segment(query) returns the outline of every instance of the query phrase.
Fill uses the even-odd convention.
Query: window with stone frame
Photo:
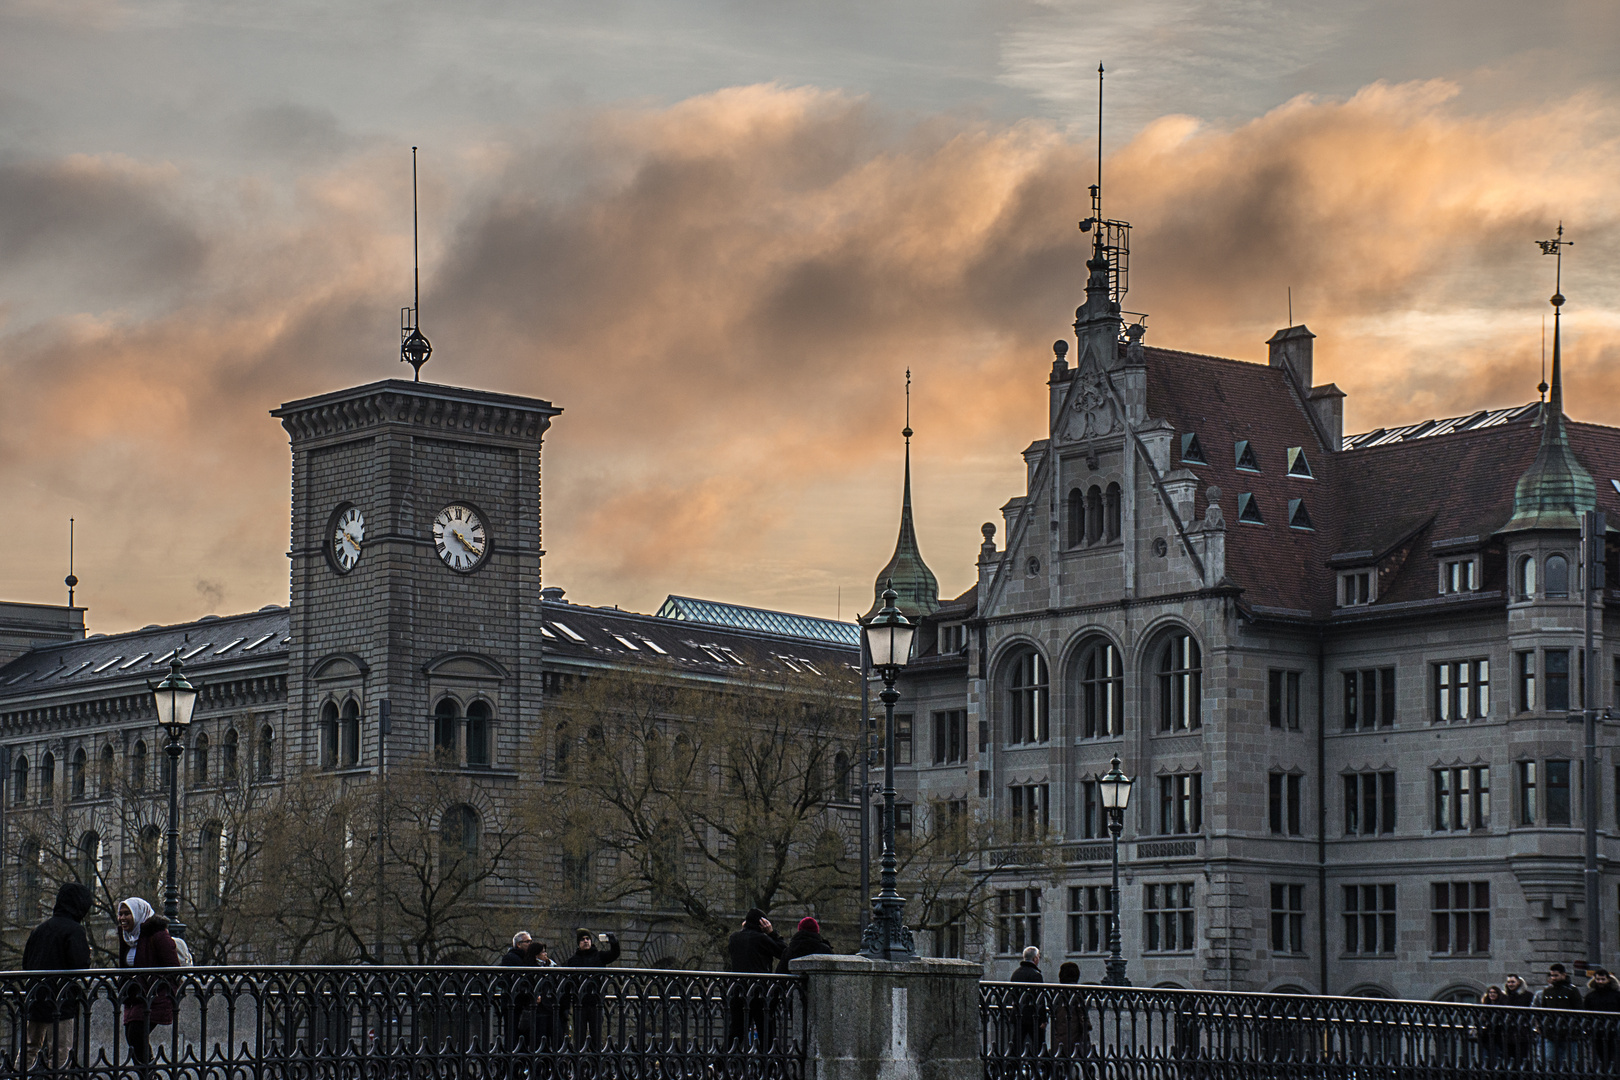
[[[1536,654],[1534,650],[1524,650],[1515,653],[1516,695],[1516,711],[1521,712],[1533,712],[1537,706],[1536,683]]]
[[[895,764],[899,766],[913,764],[913,714],[895,714],[894,721]]]
[[[1086,738],[1111,737],[1123,734],[1124,681],[1122,660],[1119,650],[1111,641],[1100,639],[1091,642],[1084,647],[1077,661],[1079,680],[1081,735]]]
[[[1544,786],[1545,824],[1551,826],[1568,826],[1572,824],[1571,776],[1571,764],[1569,760],[1550,759],[1544,762]]]
[[[1144,953],[1194,951],[1196,944],[1195,935],[1194,882],[1144,884]]]
[[[1271,727],[1275,729],[1300,730],[1301,672],[1273,669],[1268,672],[1268,718]]]
[[[1396,670],[1394,667],[1342,671],[1343,696],[1343,730],[1371,730],[1375,728],[1393,726],[1396,718],[1397,695]]]
[[[1009,806],[1014,838],[1019,841],[1034,840],[1043,835],[1050,826],[1049,784],[1027,784],[1009,786]]]
[[[1489,882],[1439,882],[1431,884],[1431,953],[1448,955],[1484,955],[1490,952],[1490,932],[1491,912]]]
[[[1522,826],[1533,826],[1537,823],[1540,810],[1539,804],[1538,763],[1533,760],[1523,760],[1516,763],[1517,779],[1517,808],[1516,823]]]
[[[1006,667],[1007,743],[1017,745],[1047,742],[1049,738],[1049,682],[1045,658],[1034,649],[1025,649],[1012,657]]]
[[[1170,635],[1159,647],[1157,686],[1159,698],[1159,731],[1166,732],[1195,730],[1201,727],[1201,653],[1197,640],[1187,633],[1178,631]]]
[[[1302,775],[1274,771],[1269,775],[1268,812],[1270,832],[1274,835],[1302,836]]]
[[[1112,917],[1111,888],[1105,884],[1073,886],[1068,887],[1068,952],[1078,954],[1100,954],[1108,951],[1109,930]]]
[[[1193,772],[1160,776],[1159,833],[1163,835],[1198,833],[1202,828],[1202,773]]]
[[[1343,778],[1344,790],[1344,831],[1346,836],[1390,834],[1396,830],[1396,796],[1395,773],[1391,770],[1344,774]]]
[[[1545,710],[1549,712],[1567,712],[1570,708],[1570,652],[1566,649],[1547,649],[1543,654]]]
[[[1491,818],[1490,768],[1484,765],[1435,768],[1431,770],[1433,790],[1433,815],[1432,828],[1436,831],[1469,831],[1489,829]]]
[[[1433,694],[1433,720],[1438,723],[1487,719],[1490,712],[1490,683],[1489,660],[1482,658],[1439,662],[1431,665]]]
[[[933,755],[932,760],[934,764],[952,764],[966,761],[968,752],[967,712],[964,708],[932,713],[933,741]]]
[[[1304,898],[1305,886],[1301,884],[1272,883],[1270,889],[1271,898],[1270,921],[1270,943],[1272,953],[1304,954],[1304,921],[1305,917]]]
[[[1342,912],[1344,931],[1344,953],[1362,955],[1393,954],[1397,948],[1396,884],[1358,884],[1341,886]]]
[[[999,890],[997,894],[995,919],[997,952],[1002,955],[1019,955],[1026,946],[1041,946],[1042,916],[1041,891],[1037,886],[1007,890]]]

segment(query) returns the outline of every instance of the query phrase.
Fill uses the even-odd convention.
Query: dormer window
[[[1520,599],[1529,599],[1534,596],[1536,588],[1536,561],[1534,556],[1527,555],[1520,558],[1516,566],[1514,584],[1516,597]]]
[[[954,655],[965,651],[967,644],[966,625],[961,623],[943,625],[939,627],[938,649],[939,655]]]
[[[1208,464],[1203,448],[1195,433],[1189,432],[1181,435],[1181,461],[1185,463]]]
[[[1247,440],[1239,440],[1234,443],[1235,465],[1238,470],[1260,473],[1260,466],[1256,455],[1251,443]]]
[[[1374,593],[1376,579],[1372,569],[1353,570],[1339,574],[1339,606],[1344,607],[1366,605],[1372,603],[1375,598]]]
[[[1449,559],[1441,562],[1439,588],[1442,594],[1451,594],[1478,591],[1478,560],[1472,557],[1457,559]]]
[[[1310,531],[1314,531],[1314,526],[1308,513],[1303,499],[1297,498],[1288,500],[1288,523],[1291,528]]]
[[[1238,497],[1238,520],[1245,523],[1264,524],[1264,520],[1257,501],[1252,493],[1240,493]]]
[[[1302,447],[1289,447],[1287,451],[1287,475],[1302,478],[1314,478]]]

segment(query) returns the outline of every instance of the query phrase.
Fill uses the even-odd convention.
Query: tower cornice
[[[563,411],[546,400],[435,384],[390,379],[289,402],[272,411],[295,444],[343,440],[371,429],[393,426],[417,428],[449,438],[461,433],[538,445],[552,419]]]

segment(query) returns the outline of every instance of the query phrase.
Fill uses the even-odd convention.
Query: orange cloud
[[[651,609],[670,591],[828,614],[859,610],[893,542],[898,502],[903,371],[914,371],[915,491],[923,549],[950,594],[970,584],[980,524],[1022,486],[1021,448],[1044,433],[1049,347],[1081,298],[1091,148],[1046,124],[894,118],[860,99],[809,89],[753,85],[658,107],[580,113],[551,134],[465,148],[448,178],[425,176],[426,328],[436,347],[427,378],[547,397],[564,407],[546,452],[546,577],[579,600]],[[98,630],[285,601],[287,458],[283,435],[264,410],[285,399],[406,371],[395,359],[394,311],[408,299],[408,197],[396,158],[369,149],[308,171],[289,189],[252,177],[224,195],[171,168],[40,165],[78,183],[88,206],[124,206],[119,289],[90,290],[83,309],[0,326],[0,494],[33,524],[0,538],[0,595],[53,601],[65,564],[56,523],[80,519],[82,593]],[[1566,266],[1572,393],[1581,419],[1601,419],[1620,353],[1620,317],[1610,308],[1614,103],[1593,98],[1550,113],[1466,114],[1445,83],[1370,86],[1347,101],[1300,98],[1242,127],[1215,130],[1175,116],[1151,124],[1107,163],[1107,211],[1136,222],[1130,307],[1152,312],[1150,342],[1258,359],[1293,286],[1296,312],[1319,334],[1317,378],[1344,386],[1353,428],[1527,399],[1551,269],[1529,244],[1563,216],[1579,243]],[[64,214],[33,235],[40,261],[72,268],[89,218]]]

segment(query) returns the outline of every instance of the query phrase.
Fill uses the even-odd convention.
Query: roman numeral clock
[[[464,742],[437,748],[465,767],[500,769],[516,761],[517,720],[537,710],[540,690],[539,501],[542,438],[559,409],[544,400],[393,379],[288,403],[273,411],[289,435],[292,450],[291,625],[288,689],[290,753],[295,767],[366,770],[432,749],[458,727],[434,722],[435,715],[462,718],[475,701],[494,715],[488,760],[468,761]],[[333,719],[359,707],[359,741],[331,737]],[[380,704],[389,702],[390,730],[379,746]]]

